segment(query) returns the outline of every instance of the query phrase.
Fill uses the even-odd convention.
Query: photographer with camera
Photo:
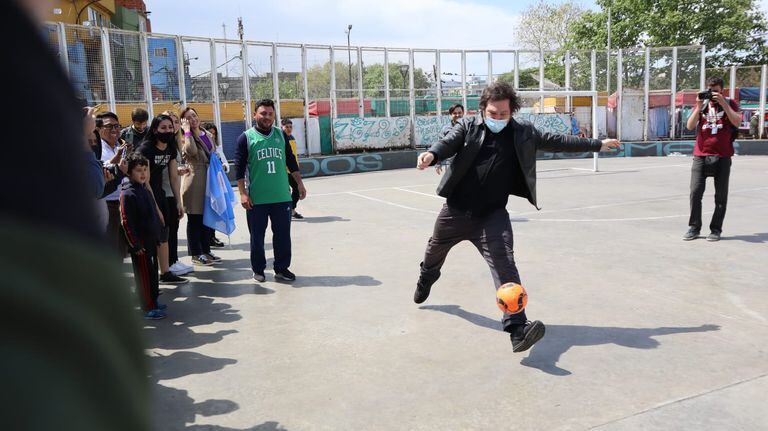
[[[698,93],[697,102],[686,124],[687,130],[693,130],[698,126],[694,149],[691,173],[690,210],[689,229],[682,239],[688,241],[698,238],[702,224],[702,201],[707,177],[714,177],[715,191],[715,210],[710,225],[710,234],[707,238],[708,241],[718,241],[721,235],[723,222],[726,210],[731,161],[734,151],[733,143],[738,134],[738,127],[741,119],[739,106],[736,102],[725,97],[723,93],[724,83],[723,78],[711,77],[707,81],[707,90]]]

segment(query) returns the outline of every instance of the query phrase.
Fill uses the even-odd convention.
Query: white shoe
[[[177,262],[170,266],[169,270],[174,274],[177,276],[179,276],[187,274],[193,271],[193,268],[189,266],[184,264],[180,261]]]

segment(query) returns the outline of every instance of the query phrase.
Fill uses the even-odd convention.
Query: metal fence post
[[[597,91],[596,68],[596,50],[592,49],[590,57],[590,74],[591,72],[590,81],[590,87],[592,91]],[[599,98],[598,101],[599,103]]]
[[[706,71],[705,69],[706,65],[705,50],[706,48],[703,44],[701,47],[701,67],[700,72],[701,70],[700,79],[700,90],[704,90],[706,86]]]
[[[271,66],[273,86],[273,96],[275,104],[275,118],[276,124],[279,124],[282,118],[281,115],[281,111],[279,87],[279,79],[277,66],[278,62],[278,55],[276,43],[272,43],[272,51]]]
[[[650,67],[650,48],[646,47],[645,49],[644,66],[644,99],[643,136],[643,140],[646,141],[648,140],[649,113],[650,79],[649,69]]]
[[[571,75],[570,77],[571,69],[571,62],[570,51],[566,51],[564,59],[565,71],[565,89],[569,91],[572,90],[571,85]],[[572,99],[570,95],[566,95],[566,112],[571,112]]]
[[[248,48],[246,42],[241,42],[241,64],[243,76],[244,116],[246,127],[248,130],[253,126],[252,115],[252,99],[250,85],[249,64]]]
[[[435,81],[436,89],[436,115],[438,116],[442,115],[442,81],[441,58],[441,54],[440,50],[437,50],[435,55],[436,77]]]
[[[598,123],[597,118],[597,108],[599,101],[599,96],[597,92],[593,89],[594,93],[592,97],[592,139],[599,139]],[[598,166],[599,152],[593,152],[593,171],[597,173],[599,168]]]
[[[517,90],[519,89],[519,51],[515,49],[514,54],[514,72],[513,77],[514,89]]]
[[[617,135],[617,139],[621,140],[622,132],[622,107],[623,99],[622,95],[623,89],[623,52],[619,48],[617,56],[617,92],[616,90],[617,98],[617,123],[616,127]]]
[[[110,111],[115,112],[116,110],[116,105],[114,83],[112,71],[112,67],[110,43],[109,34],[105,28],[99,28],[102,45],[102,60],[104,72],[106,95]]]
[[[544,61],[545,57],[543,48],[539,52],[539,63],[540,61],[539,70],[539,91],[544,91],[544,80],[545,72]],[[543,113],[545,108],[544,105],[544,100],[545,98],[543,94],[539,98],[540,107],[539,110],[540,113]]]
[[[147,110],[149,114],[149,118],[153,118],[155,116],[154,112],[150,65],[149,62],[149,57],[148,53],[149,47],[146,33],[139,33],[139,38],[141,54],[141,62],[144,87],[144,92],[147,105]]]
[[[677,47],[673,47],[672,56],[671,86],[670,114],[671,118],[670,125],[670,139],[675,139],[676,131],[677,114],[676,109],[676,99],[677,77],[677,53],[678,55]]]
[[[493,77],[493,66],[492,55],[492,51],[488,50],[488,74],[486,82],[486,86],[492,84],[494,80]]]
[[[416,112],[415,101],[415,90],[414,67],[414,53],[413,49],[409,49],[409,97],[410,119],[411,140],[412,144],[412,148],[415,148],[415,116]]]
[[[734,65],[730,66],[730,93],[729,98],[734,99],[736,94],[735,90],[737,86],[736,79],[736,67],[737,66]]]
[[[362,50],[359,45],[357,48],[357,59],[358,85],[359,107],[359,117],[364,119],[365,113],[365,102],[363,84],[363,73],[362,54]]]
[[[759,130],[758,135],[759,139],[763,138],[765,134],[764,127],[765,129],[765,119],[766,91],[766,87],[768,84],[767,80],[768,66],[764,64],[761,68],[761,81],[760,85],[759,108]]]
[[[467,90],[466,67],[466,51],[462,49],[461,54],[461,66],[462,88],[462,104],[466,110],[467,102]]]
[[[384,47],[384,75],[385,97],[385,117],[390,119],[391,115],[391,110],[390,103],[391,99],[390,92],[389,67],[389,62],[388,49]]]
[[[306,153],[307,155],[311,154],[310,149],[309,136],[309,91],[308,87],[307,64],[307,50],[306,45],[302,44],[301,48],[302,64],[303,97],[304,99],[303,108],[305,140],[306,146]]]
[[[335,131],[333,126],[334,121],[338,115],[337,111],[336,88],[336,74],[334,49],[331,45],[329,49],[330,69],[330,110],[331,136],[332,152],[336,154],[336,148]]]
[[[58,37],[59,53],[59,58],[66,73],[69,74],[69,63],[67,41],[65,26],[64,22],[60,22],[56,25]]]
[[[212,92],[214,121],[218,130],[220,131],[217,135],[217,140],[216,145],[221,145],[223,135],[222,130],[221,119],[220,104],[219,89],[217,68],[216,51],[215,41],[212,37],[209,41],[210,49],[210,56],[211,70],[210,74],[211,78],[211,84]]]
[[[184,57],[184,51],[183,42],[181,36],[177,36],[175,39],[177,62],[177,73],[179,89],[179,100],[183,107],[187,105],[186,82],[186,63]]]

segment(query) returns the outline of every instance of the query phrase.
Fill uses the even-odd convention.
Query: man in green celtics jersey
[[[265,231],[269,220],[273,233],[274,264],[275,280],[295,281],[295,276],[289,269],[291,261],[291,245],[290,230],[292,211],[292,202],[288,176],[288,171],[298,185],[300,199],[304,199],[306,194],[297,163],[290,145],[285,141],[282,131],[274,126],[275,120],[274,102],[268,98],[256,101],[256,110],[253,117],[254,126],[241,134],[236,143],[236,176],[242,206],[247,210],[247,220],[250,233],[251,252],[250,256],[254,279],[259,282],[265,281],[266,261],[264,247]],[[246,187],[246,173],[249,181]]]

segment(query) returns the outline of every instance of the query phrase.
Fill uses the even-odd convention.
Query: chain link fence
[[[398,136],[398,145],[417,146],[433,143],[432,132],[448,122],[448,107],[462,103],[467,114],[476,114],[478,98],[489,82],[505,81],[524,93],[521,115],[567,115],[573,123],[572,133],[591,135],[593,107],[598,135],[633,141],[694,138],[685,126],[698,93],[710,76],[724,78],[727,95],[742,104],[741,138],[765,137],[765,67],[725,67],[704,69],[704,48],[700,46],[557,52],[514,50],[433,50],[400,48],[329,46],[255,42],[140,33],[121,30],[50,23],[43,28],[45,39],[66,67],[78,95],[90,105],[105,104],[127,123],[132,109],[143,106],[153,113],[193,106],[201,120],[217,124],[226,154],[233,156],[234,141],[244,129],[251,126],[254,101],[264,98],[276,99],[277,116],[293,121],[300,154],[327,154],[349,149],[367,149],[341,139],[342,127],[371,127],[353,132],[352,137]],[[597,91],[596,103],[574,94],[557,95],[556,91]],[[367,123],[352,122],[356,118],[367,119]]]

